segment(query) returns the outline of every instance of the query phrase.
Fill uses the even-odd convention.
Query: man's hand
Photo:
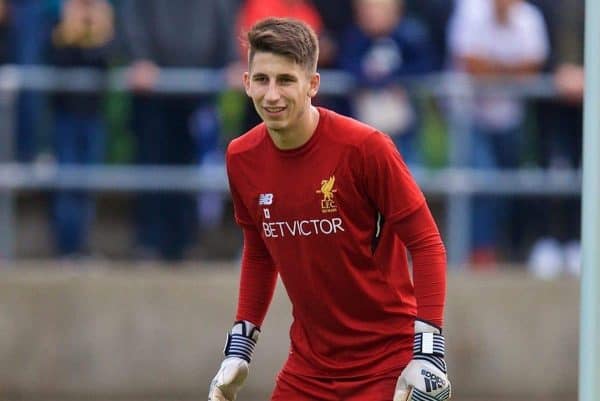
[[[138,60],[131,65],[128,72],[128,76],[130,87],[137,92],[149,92],[154,88],[158,79],[160,73],[160,69],[153,61],[147,60]]]
[[[421,321],[416,320],[415,325],[415,332],[414,355],[413,359],[406,367],[398,379],[393,401],[445,401],[451,397],[451,385],[446,372],[446,365],[444,359],[444,340],[440,329]]]
[[[427,361],[416,360],[412,360],[403,371],[397,382],[394,398],[393,401],[410,401],[414,400],[425,401],[443,401],[449,399],[451,394],[451,386],[446,374]]]
[[[235,357],[225,359],[222,363],[221,366],[211,383],[208,397],[208,401],[234,401],[248,374],[249,370],[248,362],[242,359]]]
[[[226,357],[223,361],[217,373],[211,383],[208,396],[208,401],[234,401],[248,374],[249,370],[249,366],[254,348],[260,332],[259,328],[250,322],[246,321],[236,321],[228,334],[225,346],[224,353]]]

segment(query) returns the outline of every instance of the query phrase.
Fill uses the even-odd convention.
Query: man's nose
[[[270,101],[276,101],[278,100],[280,96],[279,91],[276,84],[275,83],[271,83],[268,87],[265,96],[265,100]]]

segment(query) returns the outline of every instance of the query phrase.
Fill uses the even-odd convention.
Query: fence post
[[[8,163],[13,160],[13,155],[15,104],[17,96],[17,77],[16,72],[13,67],[6,66],[0,68],[0,164]],[[15,221],[14,194],[11,188],[0,188],[0,265],[9,264],[13,261],[14,253]],[[6,174],[1,167],[0,168],[0,174]]]
[[[450,168],[466,168],[469,164],[472,139],[472,86],[468,77],[460,74],[452,74],[447,79],[449,111],[448,117],[449,135],[449,155],[448,159]],[[449,192],[447,202],[446,238],[449,266],[455,270],[463,268],[468,260],[470,250],[471,230],[470,204],[472,196],[470,192],[466,191],[464,183],[454,182],[455,191]]]
[[[580,309],[579,382],[579,401],[589,401],[598,400],[600,389],[600,347],[598,340],[600,333],[600,290],[599,251],[598,246],[600,239],[600,207],[598,206],[600,193],[600,162],[598,158],[598,151],[600,144],[600,126],[598,108],[600,104],[600,56],[598,52],[600,45],[599,37],[600,31],[600,4],[595,0],[586,0],[585,38],[585,77],[583,165],[582,218],[582,268],[580,284]]]

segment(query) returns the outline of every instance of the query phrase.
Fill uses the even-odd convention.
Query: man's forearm
[[[245,320],[253,322],[254,324],[261,325],[265,317],[274,293],[277,277],[277,271],[260,235],[257,231],[246,227],[243,231],[244,235],[244,242],[241,266],[241,272],[236,320]]]
[[[428,207],[424,203],[422,207],[403,219],[395,223],[395,230],[409,251],[412,259],[413,273],[413,280],[417,305],[417,317],[441,327],[443,323],[443,315],[446,291],[446,271],[447,267],[445,247]]]

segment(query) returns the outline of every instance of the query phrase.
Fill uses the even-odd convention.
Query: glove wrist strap
[[[231,330],[228,334],[224,350],[224,355],[227,357],[237,357],[245,360],[250,364],[252,356],[260,332],[259,328],[247,321],[239,321],[235,322]]]
[[[429,323],[419,319],[415,320],[415,333],[413,347],[413,359],[427,361],[429,362],[445,373],[447,372],[446,364],[444,359],[445,355],[445,341],[444,337],[441,333],[441,328],[435,326]]]
[[[435,355],[439,356],[443,358],[445,355],[445,341],[443,335],[435,333],[416,333],[414,338],[413,351],[414,354],[420,354]]]

